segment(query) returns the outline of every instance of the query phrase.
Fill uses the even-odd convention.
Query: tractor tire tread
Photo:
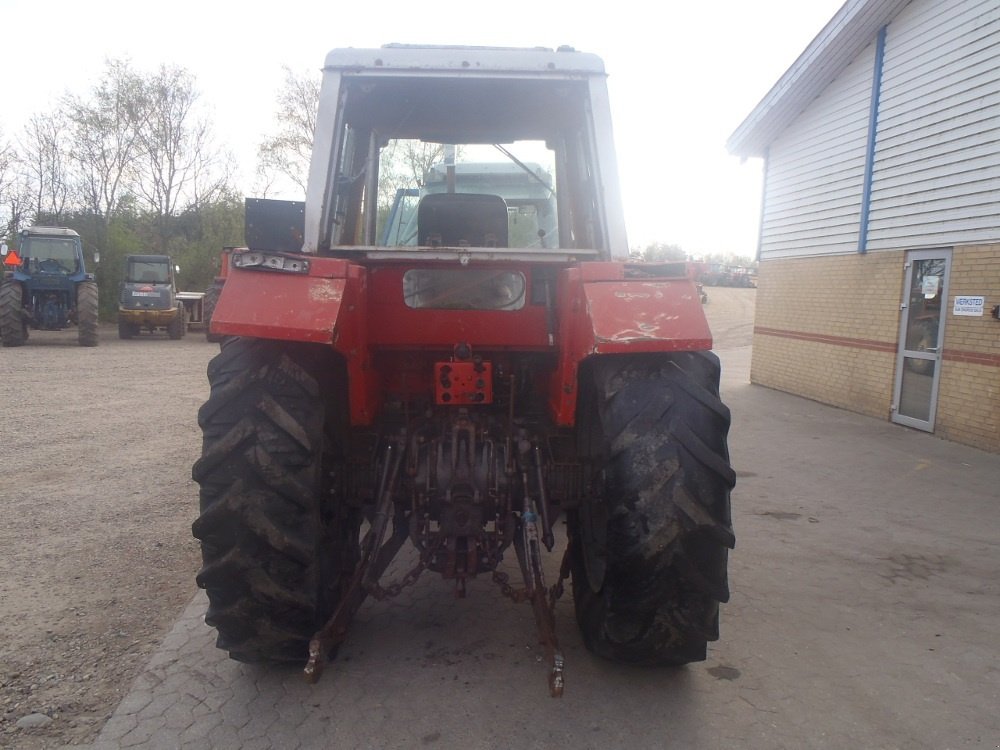
[[[208,592],[209,605],[205,621],[218,629],[217,645],[239,661],[281,661],[305,659],[309,640],[331,614],[330,591],[339,584],[324,548],[329,545],[322,505],[326,496],[321,469],[324,445],[324,417],[319,388],[307,365],[288,354],[296,345],[238,338],[228,343],[208,366],[211,395],[198,414],[203,433],[203,455],[192,468],[192,476],[201,486],[201,513],[192,526],[193,535],[201,540],[203,565],[195,581]]]
[[[181,304],[177,309],[177,313],[167,326],[167,331],[168,337],[172,340],[178,340],[184,337],[187,325],[186,312]]]
[[[80,346],[93,347],[99,345],[98,320],[99,304],[97,283],[93,281],[82,281],[77,286],[76,293],[78,340]]]
[[[0,338],[4,347],[16,347],[24,345],[26,341],[25,329],[22,306],[22,297],[23,293],[21,283],[11,280],[0,282]]]
[[[578,621],[587,647],[595,653],[619,661],[643,664],[679,664],[705,659],[707,642],[718,637],[718,605],[730,598],[726,572],[728,551],[735,543],[730,517],[729,494],[736,480],[728,457],[729,410],[718,397],[719,362],[712,353],[682,353],[670,356],[632,355],[602,358],[583,370],[595,398],[581,400],[581,408],[592,408],[597,414],[580,413],[577,420],[597,422],[605,446],[598,460],[607,512],[605,577],[597,586],[588,581],[581,540],[573,538],[573,587]]]

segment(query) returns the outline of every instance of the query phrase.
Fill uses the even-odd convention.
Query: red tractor
[[[197,581],[208,593],[207,623],[218,629],[218,646],[240,661],[301,660],[309,679],[317,679],[366,597],[390,597],[427,569],[443,576],[461,597],[470,578],[489,575],[507,596],[531,603],[548,662],[551,694],[563,690],[563,662],[553,624],[554,604],[569,577],[582,639],[591,652],[626,663],[676,665],[706,658],[706,642],[717,639],[719,603],[728,600],[727,553],[734,545],[729,498],[734,479],[727,448],[730,413],[718,396],[720,367],[694,282],[680,264],[629,264],[603,62],[597,57],[571,50],[391,46],[333,51],[326,58],[306,204],[259,201],[249,208],[247,247],[233,252],[210,326],[222,349],[208,367],[211,395],[199,413],[204,452],[193,468],[202,509],[192,528],[204,555]],[[385,224],[398,194],[415,198],[415,229],[387,246]],[[390,562],[408,540],[416,549],[413,568],[395,584],[382,579]],[[540,561],[558,547],[563,553],[560,580],[547,587]],[[508,552],[516,555],[524,581],[515,588],[498,566]],[[430,165],[441,180],[423,185]],[[556,538],[563,520],[567,541]]]

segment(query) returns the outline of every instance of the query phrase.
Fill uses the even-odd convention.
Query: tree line
[[[180,269],[181,287],[192,290],[204,289],[214,275],[221,247],[243,243],[243,200],[233,184],[234,158],[215,142],[209,119],[201,108],[194,75],[179,66],[163,65],[152,73],[137,72],[128,61],[108,60],[97,84],[84,94],[66,93],[48,111],[32,114],[20,134],[0,134],[0,239],[15,247],[19,230],[30,225],[70,227],[82,235],[89,269],[95,268],[93,252],[101,252],[96,271],[100,292],[102,317],[112,318],[117,307],[117,293],[125,255],[133,253],[170,254]]]

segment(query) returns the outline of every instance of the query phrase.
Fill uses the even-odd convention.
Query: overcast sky
[[[240,158],[244,189],[250,189],[256,143],[272,129],[276,95],[283,80],[282,65],[300,73],[319,69],[329,48],[379,46],[388,42],[553,47],[565,44],[602,56],[607,68],[630,246],[638,248],[654,241],[679,244],[690,253],[755,254],[762,175],[758,159],[743,164],[725,151],[726,139],[840,7],[843,0],[719,0],[709,3],[642,0],[547,2],[540,0],[412,2],[357,0],[254,2],[175,0],[159,3],[113,0],[0,0],[0,21],[5,32],[0,77],[7,109],[0,111],[0,137],[14,141],[29,115],[53,110],[65,91],[83,95],[98,81],[107,58],[128,58],[136,69],[149,73],[162,63],[180,65],[195,74],[202,104],[211,109],[217,138]]]

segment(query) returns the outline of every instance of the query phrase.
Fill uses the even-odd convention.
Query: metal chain
[[[560,567],[560,571],[558,579],[550,588],[548,592],[548,599],[550,607],[554,610],[555,605],[564,593],[564,581],[569,579],[571,572],[571,554],[570,543],[566,548]],[[508,574],[493,569],[492,580],[500,586],[502,594],[517,603],[530,600],[530,593],[527,587],[516,589],[510,585]]]
[[[404,588],[413,585],[428,566],[434,554],[440,546],[440,541],[433,548],[429,547],[424,549],[417,564],[399,580],[384,587],[376,583],[367,587],[367,591],[375,600],[379,601],[398,596]]]
[[[511,599],[516,603],[521,603],[530,599],[530,594],[527,588],[515,589],[509,584],[509,576],[505,573],[494,570],[492,576],[492,580],[500,586],[502,594]]]

